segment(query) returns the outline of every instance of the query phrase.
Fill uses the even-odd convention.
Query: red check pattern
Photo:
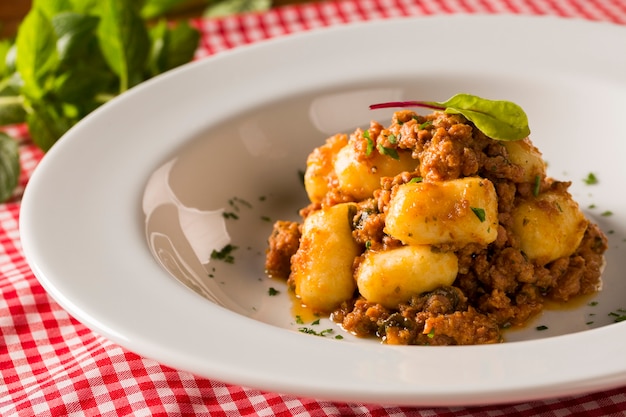
[[[626,386],[606,392],[566,398],[503,406],[427,409],[327,402],[260,391],[202,378],[164,366],[152,360],[141,357],[93,333],[66,313],[41,287],[24,259],[18,228],[21,192],[43,154],[28,141],[28,133],[23,126],[15,126],[8,132],[22,142],[21,151],[22,170],[19,187],[13,199],[0,206],[0,413],[4,417],[56,416],[253,416],[441,416],[445,417],[496,416],[626,416]],[[265,13],[245,15],[214,20],[195,20],[203,35],[196,57],[201,58],[235,47],[318,27],[399,16],[417,16],[462,13],[547,15],[626,24],[626,0],[344,0],[278,8]]]

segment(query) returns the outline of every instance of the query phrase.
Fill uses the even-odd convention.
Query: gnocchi
[[[513,209],[513,232],[519,237],[521,249],[526,256],[540,265],[544,265],[554,260],[572,255],[580,245],[587,227],[588,221],[580,210],[577,203],[567,193],[546,192],[534,198],[523,200]]]
[[[396,159],[382,155],[378,152],[374,152],[367,158],[360,158],[357,151],[350,143],[339,150],[334,166],[334,170],[337,177],[338,185],[338,189],[344,194],[349,195],[357,201],[365,199],[373,196],[374,191],[380,188],[380,180],[384,177],[392,176],[399,172],[416,170],[419,162],[412,158],[410,152],[398,152],[398,158]]]
[[[523,181],[530,183],[536,181],[536,178],[544,177],[546,165],[540,152],[527,138],[523,140],[515,141],[507,141],[503,142],[503,146],[507,149],[509,161],[523,168]]]
[[[567,190],[570,184],[548,177],[542,155],[528,138],[506,142],[487,137],[462,115],[437,112],[424,116],[408,110],[395,112],[389,127],[373,121],[367,130],[357,129],[351,134],[336,134],[309,155],[303,182],[311,204],[301,210],[302,222],[295,228],[293,222],[276,222],[270,238],[266,270],[289,271],[288,283],[301,303],[315,312],[327,314],[345,330],[361,337],[377,337],[389,344],[425,344],[434,345],[496,343],[503,341],[505,328],[522,325],[541,312],[547,299],[562,301],[598,290],[607,239],[598,226],[588,221]]]
[[[385,232],[408,245],[417,245],[451,243],[462,244],[473,243],[488,244],[496,240],[498,227],[498,205],[496,192],[492,182],[486,179],[474,177],[468,177],[449,181],[409,183],[399,186],[390,201],[386,219]]]
[[[302,227],[302,234],[300,246],[292,259],[292,270],[290,278],[296,294],[304,304],[316,311],[329,311],[352,297],[356,286],[353,278],[352,267],[355,257],[359,254],[358,247],[351,234],[350,216],[356,208],[353,203],[343,203],[315,212],[306,218]]]
[[[408,301],[412,296],[433,290],[439,287],[452,285],[458,272],[458,258],[453,252],[438,252],[428,245],[420,245],[418,246],[404,246],[390,250],[378,252],[370,251],[366,253],[355,274],[359,293],[368,300],[382,305],[388,308],[393,308],[404,302]]]

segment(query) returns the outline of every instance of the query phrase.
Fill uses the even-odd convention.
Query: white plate
[[[428,406],[449,406],[524,401],[600,390],[626,384],[626,323],[614,323],[610,313],[626,306],[626,255],[625,143],[626,27],[553,18],[456,16],[384,21],[319,30],[237,49],[184,67],[141,85],[95,112],[68,133],[44,158],[27,187],[21,214],[21,231],[25,254],[42,285],[70,313],[97,332],[135,352],[168,365],[206,377],[265,390],[333,400]],[[292,218],[305,201],[298,175],[307,154],[331,133],[350,130],[375,118],[386,124],[391,111],[369,112],[368,103],[399,99],[444,100],[458,91],[514,101],[523,106],[529,115],[534,143],[544,152],[552,176],[573,181],[572,190],[586,212],[610,235],[604,289],[593,308],[582,301],[576,309],[546,313],[525,330],[499,345],[459,347],[394,347],[347,336],[342,340],[299,333],[286,292],[270,297],[269,287],[284,290],[284,284],[263,277],[263,252],[271,224],[261,217]],[[234,264],[214,260],[202,266],[212,248],[221,246],[228,238],[236,247]],[[173,278],[178,273],[203,285],[204,298]],[[591,171],[601,180],[592,187],[582,181]],[[224,219],[219,210],[238,213],[239,220]],[[338,335],[342,331],[331,323],[323,321],[318,330],[332,327]],[[159,259],[156,263],[146,240],[145,231]]]

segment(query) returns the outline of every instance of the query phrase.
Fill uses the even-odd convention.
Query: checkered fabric
[[[92,332],[65,312],[44,290],[35,278],[24,258],[18,228],[21,192],[43,154],[28,141],[28,133],[23,126],[9,128],[9,133],[21,141],[22,170],[19,187],[14,197],[0,208],[0,415],[5,416],[236,416],[442,416],[446,417],[469,416],[626,416],[626,386],[606,392],[566,398],[503,406],[427,409],[329,402],[265,392],[202,378],[161,365],[153,360],[141,357]],[[265,13],[244,15],[213,20],[194,20],[203,35],[197,54],[198,59],[232,48],[270,38],[319,27],[398,16],[414,16],[462,13],[552,15],[626,24],[626,0],[344,0],[277,8]]]

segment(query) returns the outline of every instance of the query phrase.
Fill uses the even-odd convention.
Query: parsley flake
[[[366,156],[370,156],[373,151],[374,147],[374,143],[370,136],[369,130],[365,130],[363,133],[363,137],[367,140],[366,155]]]
[[[400,159],[396,149],[392,148],[385,147],[379,144],[377,148],[382,155],[388,156],[396,160]]]
[[[471,207],[472,212],[473,212],[480,221],[483,222],[486,220],[486,214],[484,209],[482,208]]]
[[[231,253],[239,247],[229,244],[225,245],[220,251],[213,250],[210,256],[211,260],[221,260],[227,263],[234,264],[234,257]]]
[[[587,177],[583,179],[584,183],[588,185],[593,185],[598,183],[599,182],[598,179],[595,174],[590,172],[587,176]]]

